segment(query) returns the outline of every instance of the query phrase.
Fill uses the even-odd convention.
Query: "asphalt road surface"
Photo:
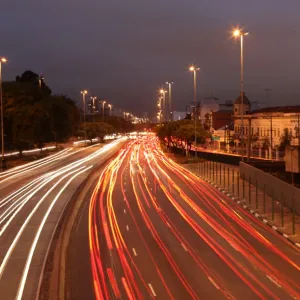
[[[68,256],[67,283],[68,281],[68,299],[234,299],[300,299],[300,252],[284,238],[218,191],[166,157],[160,150],[155,139],[145,139],[130,143],[101,173],[94,189],[87,197],[89,201],[82,209],[73,230]]]
[[[21,299],[31,300],[36,298],[41,273],[47,251],[54,229],[65,206],[77,188],[90,172],[114,154],[118,152],[124,143],[122,139],[106,145],[97,145],[84,148],[69,148],[46,158],[0,173],[0,300]]]

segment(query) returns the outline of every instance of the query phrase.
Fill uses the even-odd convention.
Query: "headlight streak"
[[[69,151],[65,151],[67,152],[59,153],[58,155],[47,157],[47,159],[43,160],[39,160],[22,166],[18,166],[21,168],[17,169],[13,169],[6,171],[8,173],[0,173],[0,178],[4,178],[4,179],[0,181],[0,183],[2,183],[18,176],[34,170],[40,167],[41,167],[58,160],[63,159],[73,154],[75,154],[75,152],[71,153],[66,153]]]
[[[198,207],[193,204],[192,200],[187,197],[179,187],[177,187],[174,183],[174,186],[179,194],[200,217],[203,218],[205,217],[205,221],[217,231],[215,232],[219,232],[220,236],[227,236],[226,238],[228,239],[233,237],[234,236],[225,231],[221,234],[220,230],[224,229],[218,225],[212,218],[208,222],[209,217],[202,211],[201,210],[201,214]],[[285,287],[290,293],[295,295],[296,292],[290,289],[290,287],[286,282],[284,283],[277,278],[276,277],[276,281],[280,282],[281,285],[282,283]],[[168,195],[167,189],[163,185],[161,181],[160,180],[161,188],[165,190],[164,191],[173,205],[175,205],[170,194]],[[252,254],[256,255],[256,251],[253,249],[251,250],[251,245],[247,245],[250,249],[248,247],[248,252]],[[257,260],[253,263],[258,264],[258,267],[263,268],[263,271],[268,272]],[[271,270],[270,269],[271,275],[269,275],[274,277],[274,272],[275,270],[269,265],[265,262]],[[177,169],[174,168],[172,171],[178,174],[181,173],[177,170],[181,168],[182,167],[180,167],[176,165]],[[249,257],[245,250],[241,252],[247,260]],[[161,166],[159,166],[157,161],[155,159],[154,163],[159,170]],[[245,227],[250,227],[245,221],[243,229],[244,228],[246,224],[247,226]],[[175,206],[177,210],[180,210],[179,206]],[[239,246],[243,247],[243,245],[241,241]],[[277,248],[276,251],[278,255],[279,253],[278,249]],[[251,226],[251,232],[253,233],[253,229]],[[280,272],[276,272],[277,273],[280,277]],[[236,215],[234,221],[237,222],[236,217]],[[233,246],[236,242],[232,242]],[[241,265],[240,268],[244,269]],[[152,168],[152,172],[156,172],[153,170]],[[225,213],[229,213],[228,211]],[[255,278],[251,276],[253,279]],[[213,196],[212,198],[209,199],[213,199]],[[160,157],[157,158],[160,159]],[[203,189],[202,192],[204,192]],[[250,275],[249,272],[248,275]],[[203,194],[202,197],[203,199]],[[198,213],[197,211],[198,208]]]
[[[14,170],[10,176],[0,181],[0,184],[9,180],[32,171],[36,169],[54,162],[58,160],[64,159],[70,156],[90,148],[97,146],[99,144],[95,144],[90,146],[74,151],[70,153],[59,153],[59,155],[47,157],[48,160],[42,161],[42,163],[40,163],[41,161],[40,160],[33,163],[33,165],[29,165],[32,163],[26,164],[24,168],[21,168],[21,170],[15,172]],[[101,149],[97,150],[97,153],[105,151],[108,148],[110,148],[121,141],[123,140],[121,139],[108,144],[103,146]],[[0,178],[4,177],[8,174],[2,176],[2,173],[0,173]],[[11,170],[6,171],[10,173]],[[87,158],[84,158],[80,160],[83,160]],[[26,167],[28,165],[30,167]]]
[[[64,177],[62,177],[51,187],[37,203],[25,220],[19,230],[16,236],[10,246],[0,266],[0,281],[2,276],[2,275],[6,265],[9,259],[11,254],[20,238],[27,225],[31,219],[32,217],[49,194],[63,181]],[[41,185],[44,186],[53,179],[58,176],[62,174],[63,173],[60,173],[53,176],[44,183]],[[1,236],[3,232],[3,228],[0,233],[0,237]],[[72,172],[70,173],[73,173],[77,171],[77,169]],[[17,209],[20,210],[20,209],[21,208]],[[11,222],[7,223],[8,224]]]
[[[148,291],[151,294],[148,286],[142,277],[126,245],[117,222],[112,202],[112,194],[119,169],[127,153],[119,155],[124,157],[117,157],[115,161],[111,163],[105,171],[105,176],[109,178],[109,180],[105,180],[102,173],[97,186],[94,192],[90,208],[91,210],[95,210],[94,206],[95,192],[99,191],[100,184],[107,182],[107,214],[109,218],[110,229],[112,230],[113,240],[116,245],[116,249],[125,274],[125,278],[122,278],[122,283],[128,297],[134,297],[135,293],[137,293],[139,299],[141,299],[141,295],[137,286],[132,272],[123,251],[128,255],[131,261],[131,266],[134,267]],[[94,245],[92,234],[92,229],[89,225],[90,238],[91,259],[94,278],[94,286],[97,299],[109,299],[101,297],[106,291],[105,282],[102,277],[99,278],[98,273],[95,267],[98,263],[98,270],[100,274],[104,274],[104,273],[100,259],[100,253],[99,244],[97,240],[97,235],[95,235],[96,245]],[[101,210],[102,222],[107,223],[104,217],[103,205]],[[90,211],[89,224],[93,223],[91,216],[94,214]],[[102,186],[102,190],[106,190],[106,186]],[[103,198],[99,203],[103,203]],[[107,241],[111,239],[106,237]],[[100,283],[99,279],[102,278],[101,283]],[[102,293],[101,284],[103,288],[103,292]],[[101,199],[102,192],[99,199]]]
[[[92,166],[85,167],[86,164],[90,164],[90,161],[105,153],[107,153],[122,141],[121,139],[105,146],[84,158],[69,164],[59,169],[43,175],[33,180],[18,190],[12,193],[0,201],[0,206],[6,210],[0,214],[0,224],[5,222],[0,231],[0,238],[14,219],[21,211],[25,204],[29,202],[37,192],[41,192],[43,188],[53,180],[57,179],[57,182],[54,182],[38,201],[30,212],[26,217],[25,221],[21,224],[15,237],[12,237],[12,240],[9,245],[4,257],[1,262],[0,269],[0,281],[7,264],[19,240],[30,221],[46,198],[66,177],[74,173],[76,173],[74,178],[83,172],[89,170]],[[30,269],[31,261],[35,251],[34,250],[37,244],[33,244],[29,254],[26,266],[25,266],[20,284],[20,295],[22,294],[27,281],[28,271]],[[46,211],[47,217],[55,204],[57,201],[56,197],[53,205],[50,204],[51,208]],[[47,219],[45,214],[41,216],[46,223]],[[43,225],[40,229],[38,236],[42,234]],[[60,191],[60,195],[64,192],[65,188]],[[58,179],[61,175],[62,177]]]
[[[76,174],[72,176],[60,190],[52,201],[45,214],[40,224],[29,252],[26,262],[25,266],[20,283],[18,291],[16,298],[17,300],[21,300],[23,296],[23,293],[27,278],[29,269],[31,264],[35,249],[44,226],[55,204],[61,195],[68,186],[75,178],[93,167],[94,166],[90,166],[88,167],[83,166],[66,174],[62,177],[58,183],[59,183],[69,176],[75,173],[76,171]]]
[[[116,250],[124,276],[119,277],[121,284],[122,292],[129,298],[140,298],[139,288],[136,284],[135,276],[139,276],[145,286],[145,282],[133,257],[126,244],[114,208],[115,199],[113,195],[121,167],[128,163],[130,167],[130,186],[133,190],[134,199],[143,221],[171,267],[193,299],[199,298],[172,257],[172,253],[164,244],[154,226],[159,226],[151,222],[150,211],[153,207],[155,212],[180,244],[184,244],[188,255],[192,258],[198,268],[227,299],[235,299],[215,270],[209,267],[209,263],[203,260],[190,244],[177,225],[161,207],[158,199],[153,194],[148,177],[145,171],[147,165],[154,179],[154,186],[158,185],[168,201],[202,241],[216,254],[233,273],[261,299],[282,299],[277,296],[277,290],[270,288],[273,280],[284,292],[295,298],[299,297],[299,285],[285,274],[268,262],[264,256],[244,235],[249,235],[267,249],[294,268],[299,271],[299,266],[285,255],[265,237],[247,222],[243,216],[248,216],[239,206],[232,207],[223,199],[220,193],[182,167],[166,157],[157,147],[157,141],[151,143],[147,140],[137,144],[133,143],[124,151],[105,169],[101,175],[91,200],[89,212],[89,237],[91,262],[93,274],[95,294],[97,299],[109,299],[107,288],[107,278],[114,278],[114,258],[111,254],[112,268],[107,267],[101,259],[100,244],[98,234],[103,226],[106,246],[112,254]],[[140,240],[145,247],[160,279],[172,300],[172,292],[168,288],[166,283],[144,238],[127,198],[123,179],[124,167],[121,173],[121,189],[127,210],[136,228]],[[219,236],[215,239],[206,232],[205,227],[201,228],[197,221],[197,217],[204,222]],[[266,231],[274,233],[257,221],[253,216],[249,214],[250,219]],[[185,192],[177,182],[183,182],[191,193]],[[229,246],[218,243],[218,237],[226,242]],[[118,294],[118,286],[113,287],[115,298]]]
[[[181,245],[182,244],[186,245],[188,251],[191,256],[195,262],[202,271],[208,278],[212,278],[214,282],[217,283],[220,290],[227,299],[236,299],[226,289],[222,287],[222,283],[220,278],[216,275],[196,253],[192,247],[190,246],[188,242],[180,231],[164,211],[161,210],[156,200],[149,189],[146,178],[140,174],[140,176],[142,179],[149,198],[151,199],[153,206],[163,222],[167,225]],[[142,174],[142,169],[139,162],[136,162],[139,166],[141,172]],[[147,196],[143,194],[145,201]],[[142,191],[142,187],[140,186],[140,187]],[[146,152],[143,153],[146,154]]]
[[[231,218],[235,222],[239,224],[244,230],[262,243],[272,251],[284,259],[288,263],[299,271],[300,271],[300,267],[295,264],[294,262],[284,255],[265,238],[251,226],[238,214],[224,201],[219,201],[218,196],[216,191],[209,187],[206,189],[201,188],[201,186],[194,181],[190,183],[186,181],[186,183],[195,193],[199,197],[208,196],[207,200],[213,200],[217,204],[218,204],[220,209],[226,213],[225,215]],[[233,238],[239,243],[241,247],[245,247],[246,249],[253,248],[235,229],[225,218],[223,214],[217,208],[212,205],[211,201],[207,201],[206,204],[220,217],[233,232],[232,238]],[[253,216],[253,215],[247,212],[243,212],[252,219],[251,221],[255,222],[259,227],[263,227],[262,223],[257,220]],[[236,207],[240,213],[244,211],[240,208],[237,204]],[[258,255],[254,249],[250,252],[254,255]],[[266,229],[271,233],[274,234],[272,230],[267,227]],[[182,171],[187,173],[188,171],[184,169]],[[262,259],[259,255],[258,259]],[[286,242],[283,238],[282,240]],[[197,176],[195,179],[197,180]],[[239,239],[237,238],[239,235]],[[189,177],[192,178],[192,176]],[[274,272],[274,270],[271,271]]]
[[[184,276],[182,272],[173,258],[170,252],[163,242],[160,238],[151,221],[145,210],[141,201],[138,195],[133,177],[132,175],[131,180],[131,181],[137,203],[140,211],[143,217],[145,222],[153,237],[164,254],[174,271],[185,288],[190,295],[192,299],[199,299],[199,298]],[[131,160],[130,167],[131,168],[133,168],[132,162]]]
[[[253,274],[248,271],[248,269],[239,262],[237,262],[229,252],[225,252],[223,248],[220,247],[218,243],[214,240],[184,211],[180,205],[168,192],[166,187],[160,182],[160,186],[164,191],[166,195],[173,205],[182,216],[191,226],[195,231],[212,249],[250,288],[260,297],[263,297],[258,290],[254,286],[238,269],[238,268],[251,278],[254,282],[269,294],[274,300],[277,297],[257,279]],[[213,226],[212,220],[209,220],[206,214],[202,211],[199,215],[204,221],[216,230],[220,235],[219,228]],[[180,196],[194,211],[195,207],[194,204],[190,202],[189,198],[183,192],[179,190]],[[180,188],[176,187],[177,191]]]
[[[21,169],[26,168],[35,164],[43,162],[49,160],[50,158],[54,158],[61,155],[65,154],[67,152],[72,150],[74,148],[67,148],[54,154],[50,156],[48,156],[38,160],[39,161],[34,161],[24,164],[20,165],[5,171],[1,172],[0,175],[1,175],[0,178],[4,176],[2,175],[6,175],[12,173]]]

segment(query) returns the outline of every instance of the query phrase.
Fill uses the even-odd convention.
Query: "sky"
[[[162,84],[170,80],[174,81],[173,90],[173,109],[181,111],[193,100],[193,78],[187,67],[194,62],[200,69],[197,79],[197,99],[212,95],[220,98],[221,103],[227,100],[233,100],[239,95],[240,61],[239,43],[231,38],[231,29],[238,25],[251,33],[245,39],[245,91],[250,101],[266,102],[266,88],[271,88],[269,106],[300,104],[300,20],[299,16],[300,0],[151,0],[1,0],[0,19],[0,56],[6,56],[9,61],[3,68],[3,80],[10,80],[27,69],[44,74],[45,80],[54,93],[63,93],[80,102],[80,90],[87,89],[90,96],[97,96],[106,99],[116,107],[141,115],[145,112],[154,113],[157,100],[157,91]]]

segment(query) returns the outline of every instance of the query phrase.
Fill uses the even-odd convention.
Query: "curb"
[[[249,206],[245,204],[243,198],[242,200],[234,196],[226,191],[226,189],[220,187],[209,180],[208,180],[203,177],[193,173],[195,175],[215,188],[226,196],[228,197],[253,215],[258,219],[262,221],[263,223],[267,225],[279,234],[285,238],[293,245],[299,249],[300,249],[300,243],[294,241],[290,236],[283,232],[276,226],[275,226],[269,221],[258,213],[257,212],[256,210]]]

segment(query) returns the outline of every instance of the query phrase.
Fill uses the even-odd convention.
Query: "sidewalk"
[[[257,183],[255,181],[250,184],[241,178],[239,172],[239,167],[210,161],[206,161],[202,163],[192,163],[184,165],[185,167],[196,175],[207,181],[211,184],[222,190],[246,209],[247,209],[257,217],[259,217],[265,223],[271,226],[281,234],[286,235],[295,243],[300,243],[300,217],[283,205],[280,204],[280,202],[265,194],[264,190],[261,190],[256,187]],[[284,195],[282,195],[283,199],[284,204]]]

